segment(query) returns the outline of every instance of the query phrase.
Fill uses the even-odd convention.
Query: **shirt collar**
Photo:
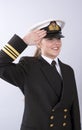
[[[54,59],[53,59],[50,58],[43,55],[42,54],[42,58],[43,58],[50,64],[51,64],[53,60],[57,61],[56,62],[56,65],[58,65],[58,58],[57,57]]]

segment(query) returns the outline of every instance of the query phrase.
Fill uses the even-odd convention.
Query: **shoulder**
[[[21,58],[19,62],[21,62],[29,64],[32,63],[30,64],[34,63],[37,63],[38,62],[38,58],[37,57],[25,56]]]
[[[63,62],[59,59],[58,59],[60,66],[65,70],[69,71],[74,72],[73,68],[69,65]]]
[[[37,69],[35,68],[39,67],[39,65],[38,58],[34,57],[26,56],[22,57],[21,57],[18,64],[19,65],[23,68],[24,68],[25,71],[28,70],[28,74],[29,73],[31,69]]]

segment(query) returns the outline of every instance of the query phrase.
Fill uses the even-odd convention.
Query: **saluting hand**
[[[25,35],[23,39],[26,44],[29,45],[35,45],[39,44],[42,39],[42,38],[46,36],[46,31],[44,30],[34,30]]]

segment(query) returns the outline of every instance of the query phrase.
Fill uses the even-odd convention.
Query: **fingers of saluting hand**
[[[31,31],[29,34],[25,35],[26,36],[22,39],[29,45],[35,45],[39,43],[42,39],[42,38],[46,36],[46,31],[44,30],[33,30],[35,31]]]
[[[46,31],[44,30],[36,30],[35,29],[34,34],[32,38],[34,39],[32,39],[34,43],[35,44],[41,43],[40,42],[42,39],[43,38],[46,36]]]
[[[46,31],[44,30],[35,30],[34,33],[36,33],[38,37],[42,38],[46,35]]]

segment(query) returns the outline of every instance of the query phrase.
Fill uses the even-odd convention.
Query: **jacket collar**
[[[45,60],[51,65],[52,61],[55,60],[58,65],[58,58],[57,57],[54,59],[52,59],[43,55],[40,56]]]

